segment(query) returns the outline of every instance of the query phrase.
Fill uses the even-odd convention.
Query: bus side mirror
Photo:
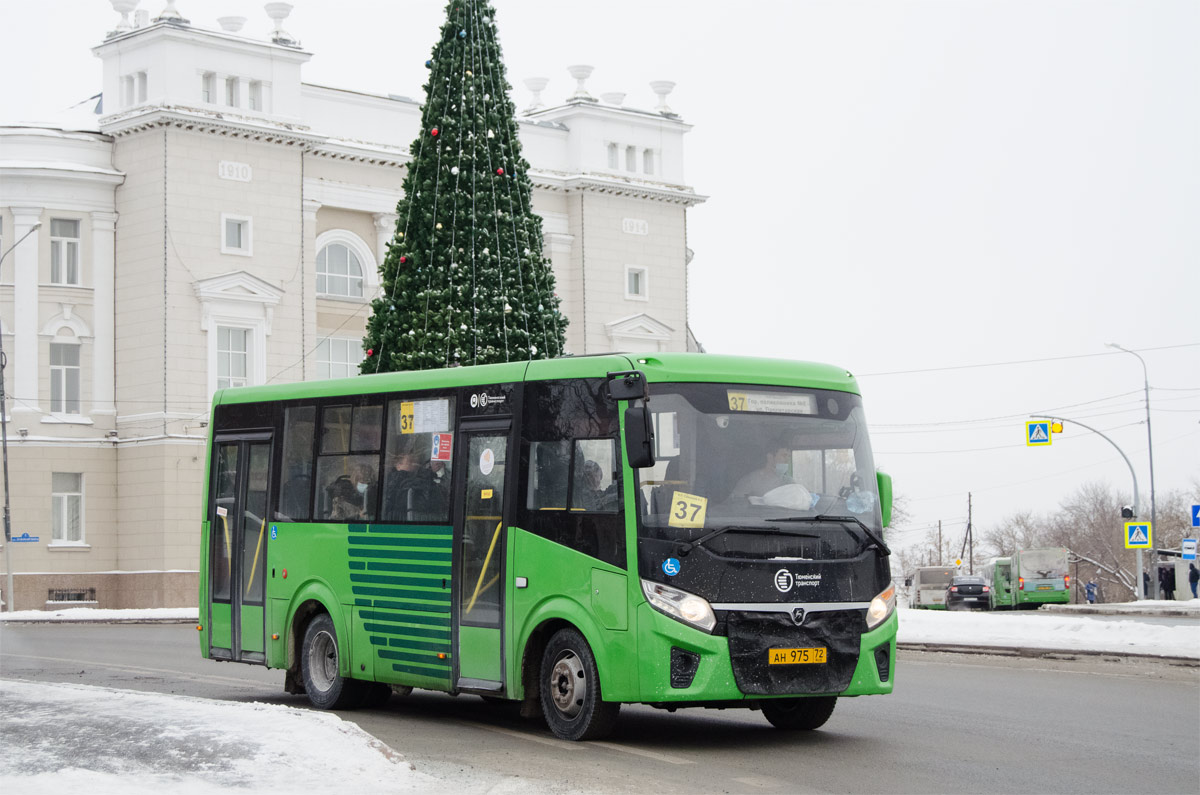
[[[632,468],[640,468],[653,466],[655,462],[654,451],[654,435],[650,412],[646,406],[631,406],[625,409],[625,424],[626,458]]]
[[[893,487],[891,475],[883,472],[877,471],[877,481],[880,504],[882,523],[882,527],[890,527],[893,499]]]
[[[648,399],[648,391],[644,373],[636,370],[621,372],[607,372],[609,397],[614,400]]]

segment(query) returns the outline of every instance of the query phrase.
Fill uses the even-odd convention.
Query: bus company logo
[[[470,404],[472,408],[485,408],[490,405],[503,404],[506,400],[505,395],[492,396],[485,392],[480,393],[473,393],[470,398]]]
[[[774,576],[774,584],[777,590],[782,593],[786,593],[790,591],[794,584],[794,578],[791,572],[786,569],[779,569]]]
[[[783,593],[787,593],[795,587],[816,586],[820,585],[822,577],[821,573],[795,575],[787,569],[779,569],[774,576],[774,584],[777,590]]]

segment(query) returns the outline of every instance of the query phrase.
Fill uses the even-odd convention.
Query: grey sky
[[[1142,351],[1151,375],[1156,485],[1159,493],[1200,481],[1200,53],[1200,2],[1153,0],[1070,2],[761,2],[745,4],[669,0],[495,0],[501,41],[518,108],[529,101],[521,80],[536,75],[552,78],[544,99],[558,102],[574,89],[566,65],[592,63],[591,92],[626,91],[628,105],[653,107],[650,79],[675,80],[670,106],[696,127],[687,139],[687,181],[711,200],[689,213],[692,329],[710,351],[834,362],[860,375],[880,466],[892,473],[920,528],[943,518],[948,533],[962,532],[970,490],[980,531],[1019,510],[1049,511],[1081,484],[1098,479],[1128,493],[1130,474],[1115,450],[1093,434],[1071,429],[1044,450],[1024,446],[1027,413],[1063,413],[1107,432],[1134,462],[1144,494],[1149,488],[1141,367],[1133,356],[1103,348],[1108,340]],[[303,69],[306,82],[420,98],[426,60],[444,15],[442,0],[296,2],[286,28],[315,56]],[[100,90],[100,64],[89,51],[119,19],[106,0],[0,0],[0,105],[8,116],[36,117]],[[259,2],[179,0],[178,9],[197,26],[216,28],[216,16],[236,13],[250,18],[242,34],[264,39],[271,26]],[[143,0],[141,6],[157,16],[165,1]]]

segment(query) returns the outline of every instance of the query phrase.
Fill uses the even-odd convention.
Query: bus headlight
[[[675,619],[706,632],[711,632],[716,623],[715,615],[709,603],[701,597],[664,584],[643,580],[641,582],[645,597],[654,608]]]
[[[895,609],[896,601],[896,594],[894,582],[872,599],[866,614],[866,621],[867,629],[871,630],[887,619]]]

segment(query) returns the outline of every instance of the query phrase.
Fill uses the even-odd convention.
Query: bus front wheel
[[[824,725],[832,714],[837,700],[837,696],[824,696],[820,697],[775,699],[762,702],[761,709],[767,720],[778,729],[789,730],[814,730]]]
[[[569,740],[597,739],[605,736],[613,729],[619,710],[619,703],[602,701],[598,672],[594,656],[583,636],[575,629],[565,627],[552,636],[542,655],[540,683],[540,695],[543,714],[550,730],[558,737]]]
[[[304,685],[311,704],[320,709],[349,709],[358,706],[361,701],[362,689],[358,681],[339,675],[339,650],[335,628],[329,615],[322,612],[309,623],[304,636],[301,655],[301,671]]]

